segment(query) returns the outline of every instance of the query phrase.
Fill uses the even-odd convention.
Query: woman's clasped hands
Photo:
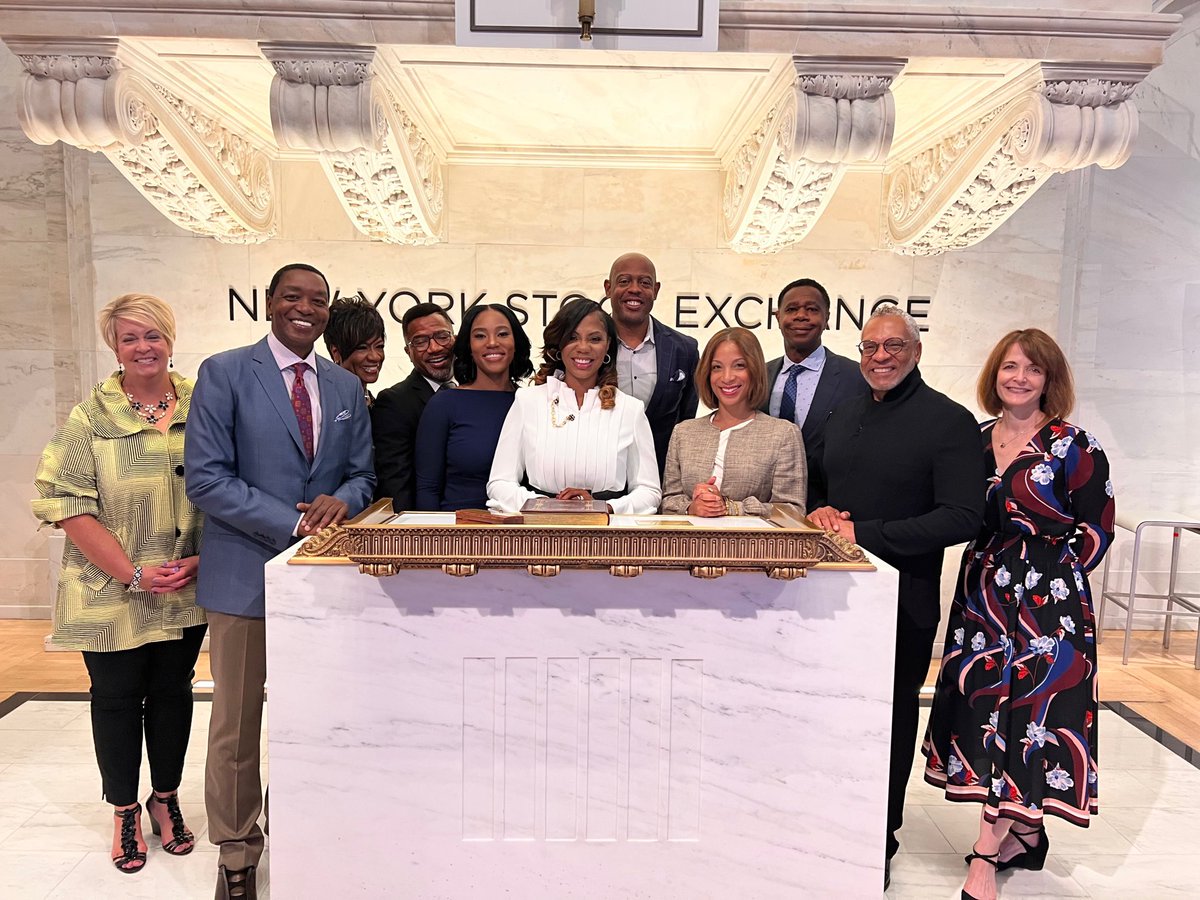
[[[709,478],[707,482],[696,484],[693,489],[692,500],[688,507],[688,514],[703,517],[719,517],[727,514],[727,508],[725,499],[716,485],[716,478],[714,476]]]
[[[166,562],[156,566],[142,566],[141,589],[153,594],[164,594],[178,591],[194,581],[196,577],[198,566],[198,555]]]

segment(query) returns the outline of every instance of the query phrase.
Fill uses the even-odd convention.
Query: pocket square
[[[680,382],[685,380],[686,376],[683,370],[677,370],[675,374],[671,380],[675,382]]]
[[[340,412],[336,416],[334,421],[337,422],[347,421],[351,419],[351,413],[349,409],[345,409]]]

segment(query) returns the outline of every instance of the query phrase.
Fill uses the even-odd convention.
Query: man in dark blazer
[[[823,334],[828,327],[831,308],[829,295],[825,288],[813,279],[803,278],[789,283],[779,294],[776,318],[784,341],[785,355],[768,362],[767,377],[771,390],[761,410],[773,416],[788,419],[801,427],[809,474],[806,507],[811,510],[813,497],[823,492],[819,486],[822,476],[820,465],[824,444],[824,429],[833,409],[846,399],[865,394],[868,388],[857,363],[833,353],[822,345]]]
[[[453,322],[442,308],[432,303],[420,303],[407,310],[401,321],[406,351],[414,369],[405,379],[380,393],[371,412],[374,435],[377,497],[390,497],[397,512],[415,508],[415,475],[414,454],[416,430],[425,407],[436,391],[453,382]]]
[[[693,377],[699,358],[698,341],[667,326],[650,315],[660,287],[654,265],[645,255],[627,252],[613,263],[604,287],[619,338],[617,365],[619,389],[643,402],[653,435],[660,477],[663,471],[671,433],[678,422],[695,417],[699,405]]]
[[[315,354],[312,348],[328,323],[329,288],[323,274],[307,264],[292,264],[276,272],[267,291],[268,336],[256,344],[216,354],[201,364],[187,423],[184,472],[187,495],[206,516],[199,564],[197,603],[207,611],[214,687],[204,792],[211,840],[220,847],[217,897],[256,897],[255,872],[265,843],[257,820],[264,804],[259,772],[263,694],[266,675],[264,564],[296,541],[358,513],[370,502],[373,486],[370,425],[361,383],[354,374]]]

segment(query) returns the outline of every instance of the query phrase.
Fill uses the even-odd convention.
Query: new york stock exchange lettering
[[[511,290],[500,294],[485,290],[473,294],[439,289],[359,290],[351,291],[335,286],[332,297],[359,296],[373,303],[385,319],[399,324],[406,309],[418,303],[433,302],[446,309],[453,319],[460,320],[467,310],[479,303],[501,302],[514,311],[523,326],[533,322],[536,328],[544,327],[563,303],[582,296],[603,302],[603,297],[592,297],[577,291],[561,293],[551,290]],[[769,294],[697,293],[675,293],[673,300],[660,294],[654,312],[677,329],[710,329],[738,326],[753,330],[775,331],[776,296]],[[932,300],[931,296],[887,294],[872,297],[834,295],[829,326],[831,330],[861,330],[863,323],[878,307],[888,304],[899,305],[916,319],[922,331],[929,331],[927,321]],[[265,315],[265,288],[253,287],[249,291],[230,286],[228,290],[229,321],[246,317],[256,322]]]

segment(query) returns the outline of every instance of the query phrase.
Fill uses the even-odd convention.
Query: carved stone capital
[[[277,142],[283,148],[316,152],[344,208],[356,227],[373,240],[419,246],[442,241],[445,165],[410,114],[372,71],[375,48],[264,43],[259,48],[276,69],[270,96],[271,121]]]
[[[117,62],[115,41],[43,43],[34,48],[29,42],[9,41],[25,67],[17,106],[24,132],[36,143],[51,144],[60,141],[88,150],[102,152],[147,199],[176,224],[195,233],[235,243],[263,241],[274,234],[273,167],[265,154],[201,109]]]
[[[889,85],[903,62],[861,63],[863,71],[833,71],[828,62],[796,59],[798,74],[792,85],[774,103],[752,134],[741,143],[725,168],[723,211],[726,238],[733,249],[743,252],[776,252],[802,240],[824,211],[849,163],[880,161],[886,157],[894,134],[895,108]]]
[[[1137,110],[1128,99],[1132,89],[1091,79],[1046,83],[991,111],[890,169],[885,177],[886,215],[885,242],[899,253],[929,255],[975,245],[1002,224],[1053,174],[1071,171],[1093,164],[1112,169],[1128,160],[1138,129]]]

